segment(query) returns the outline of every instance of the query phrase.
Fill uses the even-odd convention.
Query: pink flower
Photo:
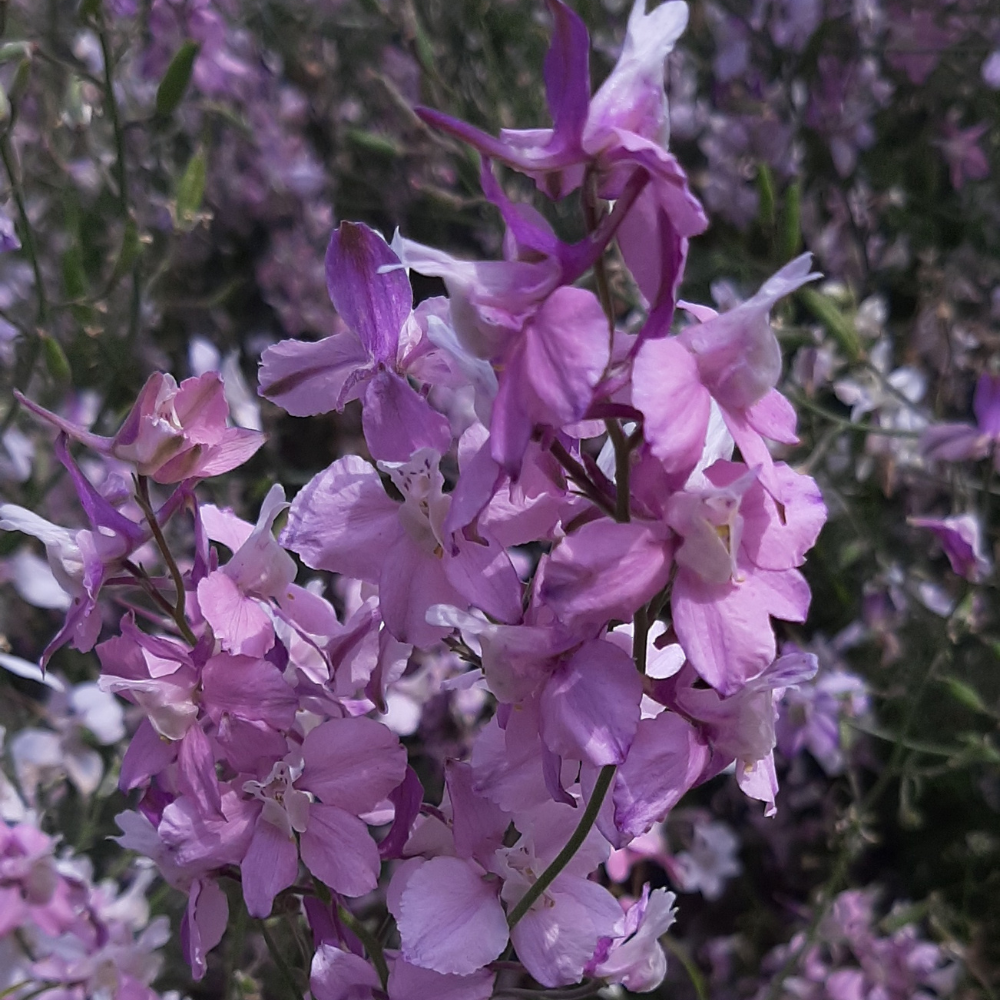
[[[207,478],[228,472],[247,461],[263,444],[264,436],[260,432],[229,427],[227,420],[229,410],[220,376],[213,371],[184,381],[178,386],[170,374],[155,373],[147,380],[126,420],[113,438],[95,435],[47,410],[18,394],[18,398],[31,411],[52,423],[69,436],[98,452],[135,465],[138,474],[166,484],[193,478]]]

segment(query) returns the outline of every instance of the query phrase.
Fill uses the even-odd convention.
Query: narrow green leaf
[[[963,705],[975,711],[990,715],[992,714],[977,691],[970,685],[960,679],[950,676],[940,678],[940,682],[944,685],[953,698]]]
[[[45,364],[50,375],[58,382],[71,382],[72,375],[71,368],[67,357],[60,344],[53,338],[45,334],[40,334],[41,343]]]
[[[111,275],[108,282],[108,287],[113,288],[117,283],[132,267],[138,258],[141,251],[141,242],[137,225],[134,218],[129,217],[126,222],[125,229],[123,233],[121,246]]]
[[[756,181],[759,198],[758,221],[765,229],[773,226],[775,219],[775,195],[773,175],[768,165],[762,162],[757,165]]]
[[[30,48],[27,42],[9,42],[0,45],[0,65],[19,59],[28,57],[30,53]]]
[[[857,332],[853,323],[830,297],[812,288],[801,288],[797,294],[806,307],[824,326],[852,362],[857,361],[861,354],[861,346]]]
[[[388,137],[364,130],[351,128],[347,132],[347,138],[355,145],[366,152],[386,158],[395,158],[401,155],[401,150],[398,144]]]
[[[82,0],[78,12],[81,19],[96,19],[100,12],[102,4],[100,0]]]
[[[191,79],[194,64],[200,50],[200,45],[192,41],[186,41],[175,54],[164,75],[157,90],[155,109],[157,114],[163,117],[168,117],[173,113],[182,101]]]
[[[197,224],[204,194],[207,174],[207,156],[204,148],[198,148],[192,156],[179,181],[176,195],[175,222],[178,228],[186,230],[193,228]]]
[[[780,259],[785,260],[797,255],[801,247],[801,181],[796,180],[787,187],[782,208]]]

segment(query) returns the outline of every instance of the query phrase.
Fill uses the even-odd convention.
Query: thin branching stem
[[[536,880],[508,915],[508,924],[511,929],[523,918],[548,887],[570,862],[582,845],[597,819],[602,804],[616,772],[616,765],[610,763],[601,769],[590,799],[576,828],[565,846]]]

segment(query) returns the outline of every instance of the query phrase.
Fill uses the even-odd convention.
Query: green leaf
[[[969,684],[953,676],[947,676],[939,679],[940,683],[944,685],[953,698],[961,704],[973,710],[989,715],[993,714],[986,705],[977,691]]]
[[[802,288],[797,293],[799,298],[807,308],[823,325],[852,362],[859,360],[861,353],[860,341],[853,322],[830,297],[821,292],[811,288]]]
[[[58,382],[70,382],[72,378],[72,371],[67,356],[58,342],[47,334],[40,334],[41,344],[46,367],[50,375]]]
[[[385,158],[395,158],[401,155],[401,149],[397,143],[388,137],[372,132],[360,129],[352,128],[347,131],[347,138],[355,145],[366,152]]]
[[[199,221],[207,174],[207,156],[204,148],[198,148],[192,156],[177,186],[174,222],[178,229],[191,230]]]
[[[0,45],[0,66],[16,59],[27,58],[30,54],[30,47],[28,43],[23,42],[10,42]]]
[[[111,275],[108,281],[108,288],[113,288],[124,275],[132,268],[139,256],[142,246],[137,225],[135,219],[130,216],[126,222],[120,250]]]
[[[775,195],[773,175],[767,163],[759,163],[757,167],[756,181],[759,199],[758,221],[765,229],[773,226],[775,219]]]
[[[158,116],[167,117],[173,113],[182,101],[190,81],[195,61],[200,51],[200,45],[192,41],[186,41],[175,54],[162,79],[157,91],[155,109]]]
[[[780,259],[785,260],[793,257],[799,252],[801,245],[801,181],[796,180],[787,188],[782,209]]]
[[[96,19],[101,11],[101,0],[82,0],[78,12],[81,19]]]

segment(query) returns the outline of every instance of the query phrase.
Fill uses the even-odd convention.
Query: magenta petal
[[[424,397],[419,394],[399,375],[382,369],[369,383],[365,393],[362,420],[363,431],[372,457],[379,461],[407,462],[417,449],[430,448],[439,453],[446,453],[450,448],[452,436],[448,419],[433,409]]]
[[[307,830],[300,836],[302,860],[313,875],[336,892],[346,896],[357,897],[372,891],[377,885],[381,862],[378,850],[365,824],[355,816],[335,806],[314,802],[310,807]]]
[[[495,885],[488,882],[471,866],[458,858],[438,857],[427,862],[409,878],[399,903],[398,925],[404,958],[413,964],[445,974],[469,975],[500,956],[508,941],[508,931],[505,914],[498,898]]]
[[[610,342],[607,319],[595,295],[587,290],[564,286],[553,292],[545,301],[524,333],[523,375],[529,382],[536,398],[531,414],[535,422],[560,427],[582,419],[591,401],[594,389],[603,375],[609,358]]]
[[[503,846],[503,838],[509,823],[509,816],[496,805],[474,791],[474,775],[471,765],[450,760],[446,767],[446,778],[449,800],[452,807],[455,850],[461,858],[473,858],[485,864],[496,850]]]
[[[341,458],[311,480],[296,496],[289,510],[287,524],[281,536],[281,544],[297,553],[310,568],[340,573],[375,584],[379,579],[380,560],[402,535],[398,514],[399,505],[386,495],[377,471],[360,457],[351,455]]]
[[[304,417],[341,409],[347,401],[350,385],[370,362],[370,356],[353,333],[334,334],[314,343],[287,339],[264,351],[259,376],[259,393],[280,406],[293,416]]]
[[[144,718],[139,725],[128,746],[122,759],[119,781],[119,788],[126,793],[133,789],[146,784],[152,776],[164,770],[176,758],[178,750],[178,742],[162,738],[153,727],[148,718]]]
[[[249,847],[240,865],[244,898],[250,915],[262,919],[270,914],[274,898],[279,892],[293,884],[298,873],[298,853],[294,839],[287,837],[274,825],[258,817]]]
[[[981,432],[995,439],[1000,438],[1000,376],[994,376],[987,372],[983,372],[978,380],[973,401],[973,409]]]
[[[326,254],[326,271],[328,290],[334,306],[349,328],[356,332],[365,348],[376,361],[393,363],[396,358],[400,330],[412,310],[412,294],[407,276],[398,258],[382,237],[363,224],[343,222],[332,235]]]
[[[488,1000],[492,996],[495,974],[485,969],[468,976],[444,975],[409,963],[398,957],[392,964],[388,982],[388,993],[391,1000]],[[316,1000],[325,1000],[318,996]]]
[[[507,359],[503,376],[500,380],[491,415],[489,445],[491,458],[513,477],[519,472],[522,458],[531,438],[533,422],[529,412],[525,372],[524,345],[519,343]]]
[[[226,715],[264,723],[276,730],[286,730],[292,727],[298,706],[297,695],[276,666],[268,661],[248,657],[219,654],[208,660],[202,673],[203,695],[203,707],[215,723],[220,724]]]
[[[667,582],[671,566],[670,547],[664,535],[666,527],[639,522],[619,523],[602,520],[590,522],[568,536],[543,561],[538,576],[538,593],[542,601],[551,608],[562,622],[572,626],[587,623],[602,624],[613,618],[628,622],[639,606],[649,601]]]
[[[560,0],[550,0],[549,6],[554,18],[554,26],[549,50],[545,59],[543,72],[549,109],[553,119],[555,138],[560,144],[574,147],[579,144],[590,103],[589,53],[590,43],[588,31],[582,19]]]
[[[371,964],[359,956],[328,943],[321,943],[316,950],[311,965],[309,987],[315,1000],[369,1000],[372,996],[372,990],[380,988],[381,984],[378,976]]]
[[[228,902],[225,894],[214,880],[208,879],[203,881],[197,880],[192,884],[182,927],[183,949],[191,970],[193,979],[200,980],[207,970],[206,955],[222,940],[228,921]]]
[[[308,732],[302,746],[305,767],[297,784],[316,795],[322,802],[340,807],[357,815],[369,811],[403,781],[406,773],[407,755],[397,736],[381,723],[365,718],[346,718],[327,721]]]
[[[182,792],[195,800],[206,815],[213,813],[221,818],[221,794],[215,768],[215,760],[211,745],[207,737],[198,724],[190,726],[180,742],[178,756],[178,784]]]
[[[618,771],[613,788],[616,826],[624,832],[636,836],[644,834],[669,811],[698,780],[711,758],[711,750],[700,741],[696,730],[688,721],[670,711],[666,711],[652,719],[645,719],[640,722],[626,762]]]
[[[623,763],[639,722],[642,679],[630,656],[612,643],[596,640],[585,644],[567,661],[562,664],[546,684],[541,697],[540,712],[542,737],[551,750],[567,758],[586,761],[597,766]]]

